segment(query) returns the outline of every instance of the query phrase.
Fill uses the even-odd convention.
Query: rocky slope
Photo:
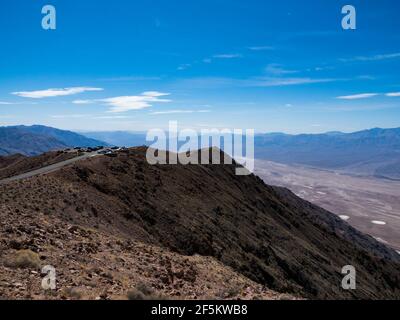
[[[29,213],[21,213],[9,216],[6,221],[2,220],[0,248],[0,298],[5,299],[170,299],[294,299],[293,296],[278,293],[252,281],[210,257],[192,256],[184,256],[159,247],[121,237],[94,229],[77,226],[55,217],[51,217],[40,212],[33,211]],[[57,291],[43,291],[41,285],[42,276],[39,270],[47,264],[56,267]]]
[[[62,151],[50,151],[37,156],[27,157],[19,154],[8,156],[0,157],[0,179],[2,179],[14,176],[34,170],[56,163],[70,159],[78,156],[79,152],[77,151],[64,152]]]
[[[42,264],[53,264],[62,271],[62,279],[67,281],[62,288],[82,286],[91,277],[97,278],[104,270],[87,275],[85,270],[97,265],[113,269],[113,278],[130,274],[134,278],[115,292],[116,296],[143,280],[164,294],[189,298],[209,296],[215,298],[223,283],[220,276],[230,275],[242,278],[238,296],[251,292],[250,296],[263,296],[262,287],[299,297],[312,298],[400,298],[400,255],[371,238],[363,235],[332,214],[297,197],[286,189],[267,186],[256,176],[235,176],[234,165],[172,165],[152,166],[146,163],[144,148],[136,148],[119,153],[117,157],[94,157],[48,175],[0,186],[1,222],[1,273],[27,276],[26,272],[11,267],[6,263],[23,248],[38,252]],[[158,251],[178,259],[183,266],[185,260],[218,266],[197,279],[204,287],[192,282],[190,291],[178,280],[165,283],[160,269],[164,265]],[[351,264],[357,269],[357,291],[344,291],[341,287],[341,267]],[[74,282],[68,282],[64,276],[69,270],[75,270],[76,275]],[[13,284],[2,285],[3,294],[13,296],[17,291],[8,291]],[[86,230],[91,230],[87,238],[75,236]],[[113,263],[121,256],[128,264]],[[136,263],[142,265],[146,272],[134,267]],[[94,293],[105,286],[100,282]],[[152,273],[149,269],[149,265],[156,264]],[[25,279],[21,286],[26,286],[29,278]],[[139,248],[147,248],[145,254]],[[131,274],[137,271],[141,276]],[[207,286],[206,275],[210,277]]]

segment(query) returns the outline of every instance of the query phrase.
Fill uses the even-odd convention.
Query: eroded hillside
[[[102,273],[96,272],[86,275],[84,271],[97,264],[113,269],[113,278],[131,274],[150,275],[146,280],[164,294],[189,298],[210,296],[216,297],[215,290],[206,288],[223,285],[220,276],[237,277],[242,281],[237,297],[249,290],[262,296],[262,287],[307,298],[400,298],[400,267],[398,254],[370,237],[363,235],[332,214],[297,197],[286,189],[266,185],[256,176],[235,176],[234,165],[171,165],[151,166],[145,160],[145,148],[136,148],[118,153],[117,157],[93,157],[47,175],[11,183],[0,187],[1,197],[2,272],[27,275],[24,270],[8,268],[4,262],[23,248],[37,252],[43,264],[56,264],[62,271],[61,277],[73,270],[74,280],[68,286],[78,286]],[[202,286],[192,284],[193,292],[171,280],[164,285],[159,265],[166,267],[160,258],[165,252],[185,265],[184,260],[219,266],[214,269],[210,266],[208,285]],[[357,291],[344,291],[341,287],[341,267],[351,264],[357,269]],[[198,278],[201,283],[206,283],[206,273]],[[77,236],[81,231],[88,232],[88,237]],[[120,293],[136,283],[132,280]],[[143,268],[134,268],[135,263]],[[153,262],[157,267],[150,269]],[[121,258],[121,263],[113,263]],[[102,283],[98,287],[107,288]]]

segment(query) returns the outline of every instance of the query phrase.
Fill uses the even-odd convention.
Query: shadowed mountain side
[[[96,139],[92,139],[74,132],[66,130],[62,130],[50,127],[38,125],[33,126],[20,126],[20,128],[29,132],[33,133],[52,137],[56,139],[66,145],[72,147],[96,147],[102,145],[108,145],[101,140]]]
[[[52,150],[59,149],[63,149],[67,147],[67,145],[58,140],[53,137],[48,136],[29,132],[21,128],[17,127],[0,127],[0,155],[10,155],[14,154],[35,155]]]
[[[88,138],[70,131],[61,130],[49,127],[41,126],[16,126],[12,127],[0,127],[0,155],[5,155],[22,154],[28,156],[40,155],[45,152],[73,147],[95,147],[101,145],[107,145],[104,142]]]

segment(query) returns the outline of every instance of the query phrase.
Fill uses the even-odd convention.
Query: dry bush
[[[231,299],[236,297],[240,295],[243,290],[243,288],[238,284],[232,284],[229,286],[219,290],[216,295],[217,295],[218,298],[223,299]]]
[[[129,300],[166,300],[166,298],[156,292],[154,289],[143,283],[139,283],[136,287],[130,290],[127,294],[128,301]]]
[[[64,294],[69,298],[75,300],[81,300],[83,298],[83,294],[81,290],[78,288],[67,288],[63,290]]]
[[[38,254],[30,250],[20,250],[15,253],[10,259],[7,264],[12,267],[16,268],[31,269],[36,269],[36,270],[40,269],[40,259]]]

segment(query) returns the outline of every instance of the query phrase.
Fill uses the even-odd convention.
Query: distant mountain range
[[[120,146],[131,147],[147,145],[150,144],[146,140],[146,133],[135,132],[119,131],[100,131],[98,132],[81,132],[79,133],[89,138],[100,140],[105,142],[111,145]]]
[[[351,133],[331,132],[323,134],[311,134],[291,135],[280,133],[265,134],[257,136],[255,142],[256,158],[270,160],[276,162],[288,164],[295,164],[309,166],[326,169],[336,170],[359,175],[367,175],[383,177],[391,179],[400,179],[400,128],[390,129],[384,129],[377,128]]]
[[[287,164],[307,166],[331,170],[335,170],[350,174],[382,177],[390,179],[400,179],[400,128],[390,129],[376,128],[352,133],[332,132],[320,134],[306,134],[292,135],[281,133],[258,134],[255,139],[255,154],[256,158]],[[35,155],[52,150],[75,146],[88,147],[100,145],[112,145],[129,147],[147,145],[145,133],[140,133],[120,131],[108,132],[90,132],[76,133],[43,126],[17,126],[13,127],[0,127],[0,155],[20,153],[26,155]]]
[[[70,147],[92,147],[100,145],[106,145],[106,143],[98,140],[92,139],[76,133],[44,126],[34,125],[36,126],[22,126],[0,127],[0,155],[22,154],[30,156],[33,155],[37,155],[51,150],[64,149]]]
[[[306,134],[292,135],[281,133],[258,134],[255,139],[255,152],[256,158],[287,164],[294,164],[332,170],[338,170],[350,174],[383,177],[390,179],[400,179],[400,128],[390,129],[375,128],[352,133],[334,132],[329,132],[321,134]],[[124,146],[133,146],[148,145],[145,133],[118,132],[101,132],[83,133],[88,137],[105,141],[110,144]]]

